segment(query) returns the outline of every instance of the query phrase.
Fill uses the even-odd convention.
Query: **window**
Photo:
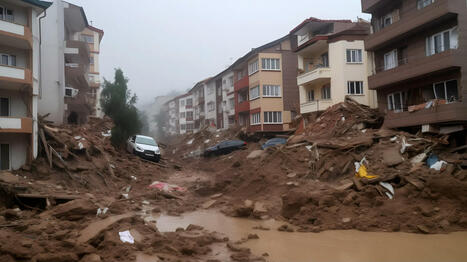
[[[185,124],[181,124],[180,127],[181,130],[185,130],[186,129],[186,125]]]
[[[263,96],[266,97],[279,97],[281,96],[280,87],[279,85],[263,85]]]
[[[348,94],[351,95],[363,95],[363,82],[361,81],[348,81]]]
[[[331,93],[330,86],[323,86],[321,89],[321,98],[325,100],[326,99],[331,99]]]
[[[185,112],[181,112],[183,113],[180,113],[180,118],[185,118],[186,117],[186,113]]]
[[[209,96],[210,95],[214,93],[214,88],[215,87],[211,86],[207,88],[207,92]]]
[[[360,49],[347,49],[346,52],[346,59],[347,63],[362,63],[362,50]]]
[[[433,89],[435,96],[436,99],[441,99],[449,101],[447,102],[452,102],[457,100],[458,98],[458,91],[457,80],[449,80],[451,81],[446,81],[433,84]]]
[[[222,88],[221,87],[217,87],[217,96],[222,96]]]
[[[81,41],[83,41],[89,44],[93,44],[94,42],[94,37],[89,35],[83,35],[85,34],[81,35]]]
[[[251,125],[255,125],[260,124],[261,120],[260,117],[260,113],[258,112],[259,113],[255,113],[251,114]]]
[[[243,77],[243,71],[238,71],[237,74],[237,81],[241,80]]]
[[[234,109],[235,107],[235,102],[234,98],[230,98],[229,101],[230,109]]]
[[[239,93],[238,98],[238,102],[239,104],[247,100],[248,100],[247,93],[246,91],[244,92]]]
[[[388,95],[388,110],[396,112],[403,112],[403,102],[404,96],[402,92],[396,92]]]
[[[181,107],[185,106],[185,100],[180,100],[180,106],[183,106]]]
[[[14,12],[13,10],[2,7],[0,7],[0,18],[1,20],[5,20],[10,22],[14,22]]]
[[[393,22],[393,18],[391,14],[389,14],[387,15],[382,17],[381,20],[381,28],[384,28],[392,24]]]
[[[230,78],[229,76],[229,85],[232,86],[234,85],[234,80],[232,75]]]
[[[11,66],[15,66],[17,65],[16,61],[16,57],[15,55],[1,54],[0,53],[1,57],[1,64],[4,65]]]
[[[186,100],[186,105],[188,106],[192,106],[193,104],[193,100],[194,99],[190,98]]]
[[[257,86],[250,89],[250,100],[252,100],[258,98],[260,95],[259,90],[259,86]]]
[[[280,70],[280,59],[270,58],[262,58],[262,69],[265,70]]]
[[[267,124],[281,124],[282,122],[282,112],[264,112],[264,123]]]
[[[439,53],[443,52],[450,49],[457,49],[458,47],[458,32],[457,27],[455,27],[450,29],[436,34],[431,36],[426,39],[426,55],[429,56]]]
[[[322,55],[321,58],[322,62],[322,66],[326,68],[329,67],[329,57],[328,53],[326,53]]]
[[[422,9],[427,6],[435,2],[433,1],[435,0],[417,0],[417,7],[418,9]]]
[[[192,123],[188,123],[190,124],[186,124],[186,130],[188,131],[192,131],[194,128],[194,124]]]
[[[259,70],[258,65],[258,60],[255,60],[255,61],[249,64],[248,67],[248,71],[249,75],[251,75],[255,73]]]
[[[208,103],[207,106],[208,112],[211,112],[215,110],[215,104],[212,102]]]
[[[92,64],[93,66],[94,62],[94,58],[92,55],[90,58],[90,64]]]
[[[186,120],[189,121],[193,120],[193,111],[188,111],[190,112],[186,112]]]
[[[315,100],[314,90],[309,90],[307,94],[308,94],[308,101],[310,102]]]
[[[5,117],[11,116],[10,115],[10,107],[9,98],[1,97],[0,98],[0,116]]]
[[[0,170],[9,170],[10,168],[10,149],[9,144],[0,144]]]
[[[389,52],[384,55],[384,70],[388,70],[394,68],[398,66],[397,54],[397,50],[395,49]]]

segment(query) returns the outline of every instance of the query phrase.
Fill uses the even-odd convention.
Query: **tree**
[[[136,93],[132,95],[127,86],[128,80],[124,75],[121,69],[115,69],[114,83],[104,79],[104,87],[101,94],[101,105],[104,113],[112,119],[114,123],[114,127],[111,132],[111,141],[114,146],[119,146],[123,145],[127,138],[138,133],[142,126],[137,108],[135,106],[137,99]]]

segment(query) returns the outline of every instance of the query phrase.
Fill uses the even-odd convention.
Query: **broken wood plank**
[[[464,146],[461,146],[454,148],[448,151],[451,153],[452,153],[462,150],[467,149],[467,145],[462,145]]]
[[[44,147],[47,158],[49,162],[49,165],[52,169],[52,157],[49,151],[49,149],[44,133],[43,129],[41,128],[39,131],[39,133],[42,143]]]

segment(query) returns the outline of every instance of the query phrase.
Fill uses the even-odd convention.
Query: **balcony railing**
[[[300,111],[302,114],[307,113],[322,111],[326,110],[328,108],[333,105],[333,101],[330,99],[324,99],[326,100],[321,100],[309,101],[301,104],[300,106],[301,111]]]
[[[0,117],[0,133],[28,133],[28,134],[32,133],[32,118],[24,117]]]
[[[28,84],[32,84],[32,77],[31,70],[24,68],[12,66],[2,65],[0,65],[0,77],[7,79],[14,82],[24,83]]]
[[[31,48],[32,46],[32,36],[31,29],[27,26],[8,21],[2,20],[0,20],[0,35],[3,35],[4,39],[4,43],[18,43],[12,39],[14,39],[14,38],[23,40],[24,45],[17,45],[15,44],[15,47],[20,48],[27,48],[25,47]]]
[[[318,79],[325,78],[330,78],[331,76],[331,69],[328,67],[324,65],[317,65],[314,67],[309,71],[298,76],[297,79],[297,83],[298,85],[302,85],[310,83]]]

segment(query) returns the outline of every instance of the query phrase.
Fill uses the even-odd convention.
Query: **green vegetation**
[[[127,85],[128,80],[124,75],[122,69],[116,69],[115,72],[114,82],[110,82],[104,79],[104,86],[101,95],[101,105],[104,113],[112,119],[115,126],[112,130],[111,142],[114,146],[118,147],[124,144],[127,138],[140,132],[142,125],[137,109],[135,106],[137,99],[136,93],[132,95]]]

